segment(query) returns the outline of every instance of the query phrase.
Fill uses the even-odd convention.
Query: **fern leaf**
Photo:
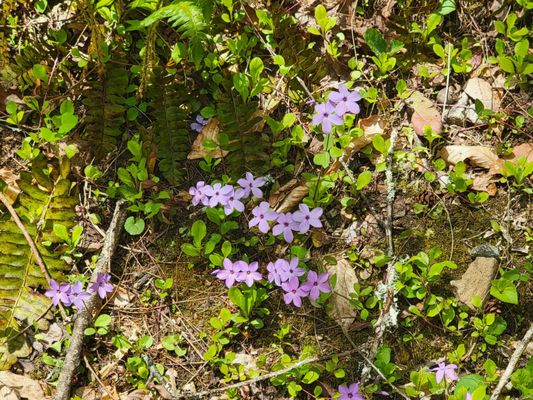
[[[34,259],[32,252],[18,226],[5,213],[0,222],[0,351],[0,370],[8,368],[16,360],[17,354],[13,349],[14,344],[23,346],[24,341],[14,340],[13,346],[10,339],[18,333],[20,322],[29,325],[36,323],[39,328],[45,328],[47,323],[42,317],[51,304],[50,299],[35,290],[39,287],[47,287],[48,283]],[[74,208],[78,203],[75,193],[72,193],[70,180],[59,178],[51,179],[49,188],[43,188],[35,185],[37,174],[22,173],[18,185],[22,191],[17,200],[15,208],[27,231],[34,241],[52,278],[61,281],[65,281],[65,275],[70,269],[69,265],[61,259],[62,251],[55,245],[61,241],[52,231],[53,223],[59,223],[71,228],[76,218]]]
[[[161,8],[152,13],[141,22],[141,26],[147,27],[163,19],[167,19],[173,27],[185,37],[196,36],[207,27],[206,15],[209,11],[209,5],[213,3],[205,0],[201,2],[183,1],[179,1]]]

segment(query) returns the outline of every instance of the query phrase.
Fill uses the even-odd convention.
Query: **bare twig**
[[[392,258],[394,254],[394,246],[392,234],[393,216],[393,205],[395,197],[395,187],[393,173],[393,162],[394,148],[398,133],[397,129],[392,129],[390,140],[390,145],[387,155],[386,183],[387,187],[387,214],[385,224],[385,230],[387,242],[387,254],[391,259],[388,264],[386,276],[383,282],[378,286],[377,295],[382,299],[383,303],[379,318],[375,325],[375,335],[373,340],[367,357],[372,360],[375,356],[383,338],[385,332],[387,328],[396,324],[398,311],[395,301],[396,288],[394,284],[397,277],[395,266],[395,260]],[[369,378],[370,368],[364,368],[361,381],[365,382]]]
[[[93,313],[101,302],[96,291],[85,303],[85,307],[78,313],[71,336],[70,345],[61,369],[58,381],[56,393],[52,400],[68,400],[70,397],[71,382],[75,372],[79,365],[84,336],[84,331],[94,319]],[[109,227],[107,231],[100,257],[93,271],[92,280],[96,279],[97,273],[107,272],[112,258],[117,245],[126,212],[123,201],[119,201],[116,205],[113,217]]]
[[[448,50],[447,68],[446,83],[445,95],[441,117],[441,121],[445,121],[444,120],[446,114],[445,109],[446,111],[447,100],[449,93],[450,68],[451,58],[451,54],[452,48],[450,44],[446,46],[445,46]]]
[[[51,277],[43,260],[34,242],[15,210],[11,205],[8,200],[3,193],[0,192],[0,202],[2,202],[9,212],[15,223],[20,230],[27,242],[29,246],[33,256],[37,264],[40,268],[41,272],[48,283],[50,283]],[[67,319],[67,314],[61,303],[59,303],[59,307],[61,315],[63,319]]]
[[[496,400],[498,397],[501,391],[506,384],[514,370],[522,354],[525,350],[531,340],[533,336],[533,321],[528,330],[521,341],[518,344],[514,352],[511,357],[510,361],[499,381],[497,386],[491,395],[490,400]]]

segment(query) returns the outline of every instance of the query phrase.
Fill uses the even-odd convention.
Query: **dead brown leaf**
[[[440,134],[442,130],[441,116],[439,112],[432,101],[426,97],[419,91],[414,91],[406,101],[414,111],[411,118],[411,122],[416,133],[420,136],[425,136],[423,131],[425,126],[430,126],[433,132],[437,134]]]
[[[272,200],[273,196],[280,196],[282,192],[279,191],[287,185],[285,185],[272,195],[270,197],[269,202],[276,212],[282,213],[291,211],[295,207],[299,204],[304,197],[309,193],[308,183],[305,182],[291,187],[290,191],[283,197],[274,198],[274,200],[281,200],[275,208],[272,204]],[[293,182],[291,180],[289,183]]]
[[[0,385],[13,389],[19,397],[23,399],[36,400],[40,400],[45,398],[45,394],[38,381],[32,379],[22,375],[15,374],[11,372],[7,371],[0,371]]]
[[[326,264],[326,270],[330,275],[336,275],[336,284],[332,295],[330,299],[331,308],[328,309],[328,315],[338,323],[343,330],[347,330],[352,324],[357,314],[355,309],[350,302],[350,293],[354,293],[354,286],[358,281],[354,270],[348,261],[344,259],[337,259],[337,263],[334,265]]]
[[[522,157],[526,157],[527,162],[533,162],[533,143],[523,143],[523,144],[516,146],[513,150],[510,156],[504,159],[500,159],[490,168],[489,174],[493,175],[497,174],[501,174],[502,169],[505,167],[505,162],[508,161],[514,164],[518,159]]]
[[[192,148],[187,158],[191,160],[204,158],[207,155],[213,158],[223,158],[228,152],[219,148],[219,139],[218,137],[220,129],[218,119],[212,118],[203,128],[194,141],[191,147]],[[209,140],[217,145],[215,149],[205,148],[204,141]]]
[[[473,99],[478,99],[482,102],[485,109],[489,109],[496,112],[499,110],[501,101],[500,97],[498,92],[493,91],[491,84],[485,80],[477,77],[474,77],[469,79],[464,88],[465,93]]]
[[[494,166],[498,159],[498,157],[490,147],[484,146],[453,145],[443,147],[439,155],[446,161],[452,164],[467,160],[474,166],[489,169]]]
[[[19,179],[19,175],[10,169],[8,168],[0,168],[0,180],[4,181],[7,185],[3,192],[6,197],[11,205],[15,202],[20,192],[20,190],[17,184]]]
[[[486,192],[491,196],[495,196],[497,192],[496,184],[497,180],[492,178],[493,174],[488,173],[482,174],[474,177],[472,187],[473,190]]]

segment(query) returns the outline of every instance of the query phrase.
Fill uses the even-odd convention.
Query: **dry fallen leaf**
[[[500,100],[499,96],[497,92],[493,92],[492,88],[489,82],[481,78],[474,77],[469,79],[464,88],[464,92],[473,99],[478,99],[482,102],[485,109],[489,109],[496,112],[500,109]]]
[[[18,178],[19,180],[19,175],[14,172],[8,168],[0,168],[0,180],[5,182],[7,185],[3,192],[6,197],[11,205],[15,202],[20,192],[20,190],[17,184]]]
[[[423,131],[425,126],[430,126],[433,132],[437,134],[440,134],[442,130],[441,116],[434,103],[418,91],[414,91],[406,101],[414,110],[411,120],[411,122],[416,133],[420,136],[425,136]]]
[[[497,188],[496,185],[497,179],[493,179],[493,175],[489,173],[485,173],[487,174],[482,174],[474,177],[472,187],[473,190],[486,192],[491,196],[495,196],[497,192]]]
[[[505,166],[505,162],[508,161],[514,164],[518,159],[525,156],[528,163],[533,162],[533,143],[523,143],[523,144],[516,146],[513,150],[510,157],[508,157],[505,159],[500,159],[490,168],[489,174],[493,175],[496,174],[500,174],[502,170]]]
[[[45,394],[38,381],[32,379],[22,375],[15,374],[11,372],[7,371],[0,371],[0,386],[5,386],[14,390],[21,399],[40,400],[45,398]]]
[[[490,147],[482,146],[452,145],[443,147],[439,155],[446,161],[452,164],[455,164],[461,161],[469,160],[471,165],[489,169],[494,166],[498,159],[498,157]]]
[[[212,118],[202,129],[194,141],[191,147],[191,151],[188,155],[187,158],[191,160],[203,158],[207,155],[211,156],[213,158],[221,158],[225,156],[228,152],[223,150],[218,147],[219,143],[218,134],[219,136],[219,129],[220,131],[218,119]],[[218,146],[214,149],[206,149],[204,146],[204,140],[210,140]]]
[[[332,295],[330,299],[331,308],[328,309],[328,315],[338,323],[342,329],[347,330],[351,325],[357,315],[356,311],[350,302],[350,293],[354,293],[354,286],[358,281],[354,270],[348,261],[344,259],[337,259],[337,263],[333,265],[326,264],[326,269],[330,276],[336,274],[336,284]]]
[[[288,212],[295,208],[308,193],[309,191],[307,182],[299,183],[296,179],[292,179],[286,184],[281,187],[275,192],[270,195],[269,203],[275,211],[281,213]]]

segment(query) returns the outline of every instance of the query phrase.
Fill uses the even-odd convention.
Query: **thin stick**
[[[444,99],[441,120],[443,123],[445,116],[445,111],[447,103],[447,100],[449,92],[450,69],[451,57],[451,53],[452,49],[450,43],[446,46],[448,49],[447,72],[446,81],[445,97]]]
[[[490,400],[496,400],[498,397],[501,391],[506,384],[514,370],[522,354],[531,340],[533,335],[533,323],[530,323],[530,326],[523,338],[518,344],[509,362],[509,363],[499,381],[497,386],[493,392],[492,397],[491,395]]]
[[[375,325],[375,335],[368,354],[368,359],[374,359],[387,328],[393,325],[397,322],[397,316],[398,312],[395,300],[396,289],[394,284],[397,278],[395,266],[395,260],[391,259],[388,264],[385,280],[378,286],[378,297],[382,297],[383,305],[379,318]],[[394,246],[392,234],[393,216],[393,205],[395,197],[395,186],[393,176],[393,156],[395,143],[399,132],[393,128],[390,138],[390,146],[387,153],[387,166],[386,173],[387,195],[387,214],[385,224],[385,228],[387,243],[387,255],[392,258],[394,254]],[[364,368],[362,375],[362,381],[365,382],[369,377],[370,369]]]
[[[57,385],[57,390],[53,400],[69,400],[70,396],[71,384],[74,374],[78,367],[81,355],[85,330],[93,320],[93,312],[102,302],[95,291],[85,303],[85,307],[78,312],[71,337],[70,341],[70,345],[61,369]],[[95,280],[98,273],[109,272],[109,266],[118,242],[126,212],[124,205],[125,201],[119,201],[116,205],[113,217],[105,237],[103,247],[100,256],[93,271],[91,280]]]
[[[105,392],[114,400],[120,400],[106,388],[105,384],[102,381],[96,372],[91,365],[88,359],[87,359],[86,355],[83,355],[83,359],[87,368],[88,368],[95,378]]]
[[[29,246],[34,258],[36,262],[40,268],[43,275],[49,284],[50,283],[51,277],[43,260],[34,242],[15,210],[11,205],[8,200],[3,193],[0,192],[0,200],[4,205],[6,207],[17,226],[20,230],[27,242]],[[67,316],[66,312],[61,303],[58,304],[62,318],[66,320]]]

